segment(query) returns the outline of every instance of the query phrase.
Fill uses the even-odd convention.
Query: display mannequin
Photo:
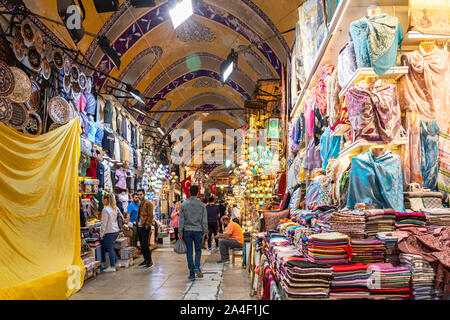
[[[433,41],[425,41],[420,43],[420,47],[422,47],[425,51],[425,52],[429,53],[435,49],[436,45]]]
[[[380,7],[373,5],[372,5],[367,8],[367,16],[370,18],[377,15],[381,14],[382,12]]]
[[[385,151],[385,148],[382,146],[375,146],[371,148],[372,154],[377,158],[383,155]]]

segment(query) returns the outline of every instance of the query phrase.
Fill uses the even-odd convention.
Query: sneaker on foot
[[[195,279],[195,275],[191,275],[187,278],[191,281],[194,281]]]
[[[149,269],[153,267],[153,263],[151,262],[149,263],[148,263],[142,268],[146,269]]]
[[[116,268],[114,267],[109,267],[105,269],[104,272],[116,272]]]
[[[144,261],[137,266],[142,267],[148,264],[147,261]]]
[[[224,263],[229,262],[229,259],[225,260],[221,260],[223,259],[220,260],[216,262],[219,263]]]
[[[208,248],[208,251],[212,251],[212,248]]]
[[[203,274],[199,268],[195,268],[194,270],[195,274],[198,278],[203,278]]]

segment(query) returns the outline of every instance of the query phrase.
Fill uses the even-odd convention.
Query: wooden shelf
[[[388,149],[391,149],[401,145],[407,144],[409,139],[405,137],[401,137],[392,141],[391,143],[387,144],[386,144],[382,142],[372,142],[364,140],[358,140],[346,147],[339,153],[339,157],[343,157],[348,156],[353,153],[358,153],[362,152],[364,148],[369,147],[380,145],[384,146]]]
[[[340,91],[339,95],[339,99],[341,99],[348,89],[350,87],[359,82],[363,80],[368,76],[377,76],[373,68],[359,68],[354,74],[344,88]],[[407,74],[409,69],[408,66],[398,66],[391,68],[378,79],[387,80],[393,80],[398,81],[403,75]]]

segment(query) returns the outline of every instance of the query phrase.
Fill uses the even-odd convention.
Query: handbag
[[[119,209],[117,209],[117,221],[119,229],[122,230],[123,228],[124,223],[124,219]]]

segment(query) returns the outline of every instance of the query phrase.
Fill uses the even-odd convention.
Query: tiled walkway
[[[98,275],[96,279],[88,280],[79,292],[69,298],[74,300],[97,299],[161,300],[172,299],[179,300],[183,299],[190,300],[243,300],[252,299],[249,295],[250,281],[249,274],[241,267],[242,259],[237,257],[235,264],[217,264],[216,261],[220,259],[220,255],[216,253],[210,254],[207,250],[203,250],[202,259],[202,269],[205,277],[192,282],[187,279],[188,275],[187,264],[185,255],[179,255],[173,252],[172,246],[159,248],[153,251],[154,267],[150,270],[140,269],[136,266],[141,262],[142,258],[136,260],[135,265],[127,269],[120,269],[115,273],[103,273]]]

